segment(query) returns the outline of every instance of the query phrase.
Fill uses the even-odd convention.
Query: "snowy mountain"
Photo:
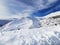
[[[52,15],[51,13],[49,16],[46,16],[46,17],[22,17],[21,19],[15,19],[15,20],[13,20],[7,24],[3,26],[0,28],[0,45],[60,45],[60,15],[56,14],[55,13],[58,13],[56,12]],[[60,13],[60,12],[59,12]],[[52,15],[52,16],[51,16]],[[53,15],[54,15],[54,16]]]

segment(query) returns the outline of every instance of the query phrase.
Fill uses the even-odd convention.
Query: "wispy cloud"
[[[21,0],[20,1],[14,0],[0,0],[0,19],[4,19],[15,18],[25,17],[30,15],[32,13],[38,10],[42,10],[43,9],[48,8],[48,6],[52,3],[58,1],[56,0],[33,0],[33,2],[30,2],[34,5],[30,5],[26,3],[22,2],[21,1]],[[24,1],[25,1],[26,0],[24,0]],[[30,1],[31,0],[29,0],[29,1]],[[45,4],[44,5],[44,3],[45,3]]]
[[[34,0],[33,3],[34,3],[34,7],[39,10],[40,10],[50,7],[51,5],[52,4],[57,1],[59,0]]]
[[[2,4],[4,3],[3,0],[0,0],[0,19],[6,18],[6,15],[7,17],[9,13],[8,12],[5,6],[5,5]]]
[[[33,10],[34,9],[30,6],[27,6],[27,5],[21,2],[20,3],[16,1],[12,0],[14,1],[11,0],[10,2],[6,0],[7,1],[1,0],[0,0],[1,4],[0,2],[0,19],[4,19],[15,18],[20,18],[25,16],[26,18],[26,16],[31,14]],[[15,14],[12,13],[15,12]],[[9,4],[8,5],[8,3],[9,3]],[[19,8],[19,9],[18,10],[18,8]]]

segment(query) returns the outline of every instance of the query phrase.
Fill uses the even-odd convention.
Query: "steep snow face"
[[[50,17],[52,18],[48,18],[40,21],[42,27],[49,26],[53,26],[56,25],[54,26],[60,25],[60,18],[55,18],[57,19]]]
[[[47,15],[47,18],[43,17],[44,18],[38,17],[33,17],[35,18],[29,17],[22,18],[20,19],[16,19],[12,21],[0,28],[0,45],[60,45],[60,17],[59,19],[57,16],[59,15],[56,15],[55,17],[57,17],[57,18],[53,18],[55,16],[50,16],[49,18]]]
[[[52,26],[57,25],[55,26],[60,25],[60,11],[56,12],[50,14],[46,16],[45,15],[43,20],[40,20],[41,26]]]

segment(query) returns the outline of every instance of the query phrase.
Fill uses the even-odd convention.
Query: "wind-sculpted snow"
[[[40,28],[28,29],[23,29],[10,31],[6,31],[0,32],[0,45],[60,45],[60,27],[59,29],[60,26],[52,26],[50,27],[44,27]],[[8,30],[8,29],[7,28],[7,30]]]
[[[42,17],[37,17],[31,18],[33,17],[27,17],[19,19],[16,19],[12,21],[0,28],[0,45],[60,45],[60,18],[56,16],[58,16],[59,15],[55,15],[55,17],[56,17],[58,18],[53,18],[54,16],[53,16],[47,17],[49,16],[45,17],[41,18]],[[36,24],[38,25],[35,25]]]

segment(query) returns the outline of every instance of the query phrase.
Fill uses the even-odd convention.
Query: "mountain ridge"
[[[10,45],[59,45],[60,44],[60,25],[58,23],[60,23],[59,19],[60,20],[60,18],[55,18],[55,19],[53,18],[52,17],[54,17],[54,16],[49,16],[49,17],[48,16],[45,18],[45,17],[24,17],[20,19],[16,19],[8,23],[9,23],[0,28],[0,36],[2,37],[0,38],[0,44],[8,45],[9,43]],[[56,14],[57,17],[58,15]],[[49,23],[49,25],[47,25]],[[52,23],[52,22],[54,22]],[[50,18],[51,17],[51,18]],[[57,25],[56,24],[57,24]],[[12,41],[12,42],[11,42]],[[8,43],[7,43],[8,42]]]

